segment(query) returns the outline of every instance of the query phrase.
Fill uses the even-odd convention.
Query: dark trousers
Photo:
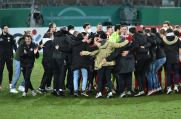
[[[66,86],[69,90],[73,92],[74,89],[73,84],[73,72],[71,68],[71,65],[67,65],[66,67],[66,71],[68,71],[67,76],[67,81]],[[66,78],[66,74],[65,72],[65,76]]]
[[[32,71],[32,68],[30,67],[22,67],[22,70],[25,82],[25,93],[29,92],[28,91],[28,89],[33,90],[34,90],[34,89],[30,80],[31,75]]]
[[[132,72],[128,72],[130,73],[124,73],[118,74],[118,78],[117,76],[118,80],[117,79],[118,84],[118,94],[120,94],[124,92],[126,88],[128,92],[129,91],[132,91]]]
[[[7,67],[9,79],[9,83],[11,83],[13,74],[13,59],[11,57],[3,58],[5,57],[0,57],[0,86],[2,84],[3,74],[3,72],[5,64],[5,62]]]
[[[171,64],[167,63],[165,64],[166,76],[167,82],[167,86],[172,86],[172,75],[173,73],[174,84],[178,84],[179,82],[179,77],[180,79],[179,72],[179,63]]]
[[[90,65],[88,69],[88,82],[89,88],[91,88],[93,87],[93,84],[95,75],[94,66],[92,65]],[[90,90],[90,89],[89,89],[89,90]]]
[[[63,89],[64,87],[64,81],[65,77],[64,76],[65,68],[64,63],[64,59],[53,59],[53,74],[54,78],[53,85],[54,90],[58,91],[59,89]]]
[[[135,75],[136,79],[138,82],[139,91],[143,91],[144,89],[144,83],[146,80],[146,73],[148,70],[149,65],[150,63],[149,59],[144,59],[137,61],[135,68]]]
[[[52,61],[51,61],[44,59],[43,58],[42,63],[44,70],[44,72],[41,83],[40,87],[41,89],[45,89],[45,86],[50,87],[51,85],[51,83],[53,75],[53,72],[52,63],[53,65]]]
[[[104,80],[106,80],[108,88],[109,88],[109,92],[112,92],[112,88],[111,75],[112,67],[108,66],[104,66],[106,67],[103,67],[97,71],[98,77],[98,92],[101,92],[103,89]]]

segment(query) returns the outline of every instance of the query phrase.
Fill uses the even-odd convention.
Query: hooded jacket
[[[68,31],[61,30],[59,31],[55,34],[55,37],[53,41],[53,59],[66,59],[68,53],[71,53],[72,49],[71,51],[71,46],[73,45],[77,45],[81,43],[81,41],[75,41],[73,36],[69,35]]]
[[[172,64],[177,63],[179,63],[179,50],[181,47],[181,43],[180,39],[176,36],[165,36],[167,37],[163,37],[163,46],[166,56],[166,63]]]
[[[72,69],[74,70],[84,68],[88,69],[87,68],[89,67],[90,61],[90,56],[81,56],[80,53],[82,51],[93,51],[98,49],[98,47],[90,47],[89,44],[82,42],[80,44],[73,46],[72,51]],[[77,38],[77,40],[83,40],[78,38]]]
[[[83,51],[82,54],[85,55],[95,56],[95,70],[99,70],[99,69],[103,67],[101,66],[113,66],[115,65],[115,61],[105,62],[107,63],[102,63],[103,59],[108,57],[114,50],[116,48],[120,48],[126,45],[127,43],[128,45],[128,41],[126,39],[124,42],[120,43],[114,43],[107,41],[99,47],[99,50],[96,50],[92,52],[87,51]]]
[[[135,60],[134,51],[137,46],[135,45],[137,45],[134,41],[130,41],[129,44],[128,44],[124,47],[117,49],[112,53],[111,54],[110,56],[105,59],[108,61],[116,60],[114,61],[116,61],[116,65],[115,66],[114,71],[116,74],[123,73],[128,73],[134,71],[135,67]],[[129,51],[128,55],[126,56],[122,56],[123,51]]]
[[[118,43],[120,40],[120,36],[118,32],[116,32],[112,33],[112,34],[109,38],[109,42],[116,43]]]
[[[137,62],[139,60],[146,59],[150,58],[149,49],[149,48],[151,45],[151,43],[149,43],[146,37],[147,36],[145,36],[140,33],[136,33],[133,35],[133,39],[137,45],[135,46],[137,46],[135,50],[135,54]],[[144,46],[146,48],[141,48],[141,46]]]

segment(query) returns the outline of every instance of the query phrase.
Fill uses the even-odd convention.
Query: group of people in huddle
[[[146,95],[148,96],[163,93],[165,90],[167,94],[173,93],[171,92],[179,93],[181,50],[181,41],[179,37],[181,36],[181,30],[179,26],[171,26],[169,22],[165,21],[160,29],[154,27],[150,28],[143,28],[139,30],[135,27],[127,28],[129,26],[117,24],[114,26],[106,25],[106,31],[103,30],[102,24],[98,24],[96,28],[96,32],[91,32],[91,26],[89,23],[85,23],[81,32],[76,31],[73,25],[69,25],[66,27],[62,27],[58,31],[55,23],[50,23],[48,31],[45,34],[39,44],[33,42],[31,31],[25,31],[24,35],[16,42],[13,37],[9,33],[7,25],[2,26],[2,33],[0,37],[0,90],[2,90],[3,71],[5,62],[8,70],[10,93],[18,93],[18,91],[23,92],[23,96],[27,96],[30,88],[32,96],[36,96],[39,93],[44,94],[50,92],[55,96],[64,96],[69,94],[77,97],[80,95],[87,97],[95,93],[95,98],[99,98],[105,96],[108,98],[115,96],[119,96],[121,98],[134,96],[136,97]],[[43,50],[42,66],[44,70],[39,88],[35,90],[32,85],[31,80],[31,76],[35,61],[35,59],[39,58],[39,50]],[[20,78],[21,71],[24,77],[17,91],[16,87],[17,82]],[[14,58],[14,77],[13,74],[13,48],[16,52]],[[161,84],[165,81],[165,85]]]

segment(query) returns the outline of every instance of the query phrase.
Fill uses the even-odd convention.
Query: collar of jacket
[[[113,32],[109,38],[109,41],[113,43],[115,43],[119,42],[120,38],[120,36],[118,32]]]
[[[11,34],[9,33],[5,33],[3,31],[1,35],[5,36],[9,36]]]
[[[168,41],[165,35],[163,38],[164,43],[168,45],[172,45],[176,43],[177,42],[179,38],[176,36],[175,37],[173,41]]]

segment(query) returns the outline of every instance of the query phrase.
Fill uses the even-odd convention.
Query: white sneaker
[[[89,97],[89,95],[84,91],[80,94],[86,97]]]
[[[31,91],[32,95],[32,96],[36,96],[38,94],[33,90]]]
[[[174,90],[177,94],[179,92],[178,85],[175,85],[174,88]]]
[[[109,98],[113,97],[113,93],[111,92],[109,92],[107,96],[107,98]]]
[[[116,94],[116,92],[113,88],[112,93],[115,94]]]
[[[48,91],[52,91],[54,89],[51,87],[46,87],[47,92]]]
[[[156,89],[156,92],[162,91],[162,87],[160,87]]]
[[[99,98],[102,97],[102,93],[101,92],[97,93],[97,94],[95,98]]]
[[[9,88],[11,89],[12,88],[12,84],[9,84]]]
[[[126,96],[126,93],[124,92],[120,94],[120,98],[122,98]]]
[[[153,94],[154,92],[152,89],[150,92],[149,90],[147,96],[149,96]]]
[[[167,94],[170,94],[172,91],[171,87],[168,87],[167,90]]]
[[[138,94],[134,95],[136,97],[144,95],[146,93],[144,91],[140,91]]]
[[[19,92],[15,89],[10,89],[10,93],[18,94],[17,93]]]
[[[127,91],[126,94],[128,95],[132,95],[131,91]]]
[[[23,95],[21,96],[26,97],[27,95],[27,93],[23,92]]]
[[[22,92],[24,92],[25,91],[25,87],[23,86],[19,86],[18,90]]]

